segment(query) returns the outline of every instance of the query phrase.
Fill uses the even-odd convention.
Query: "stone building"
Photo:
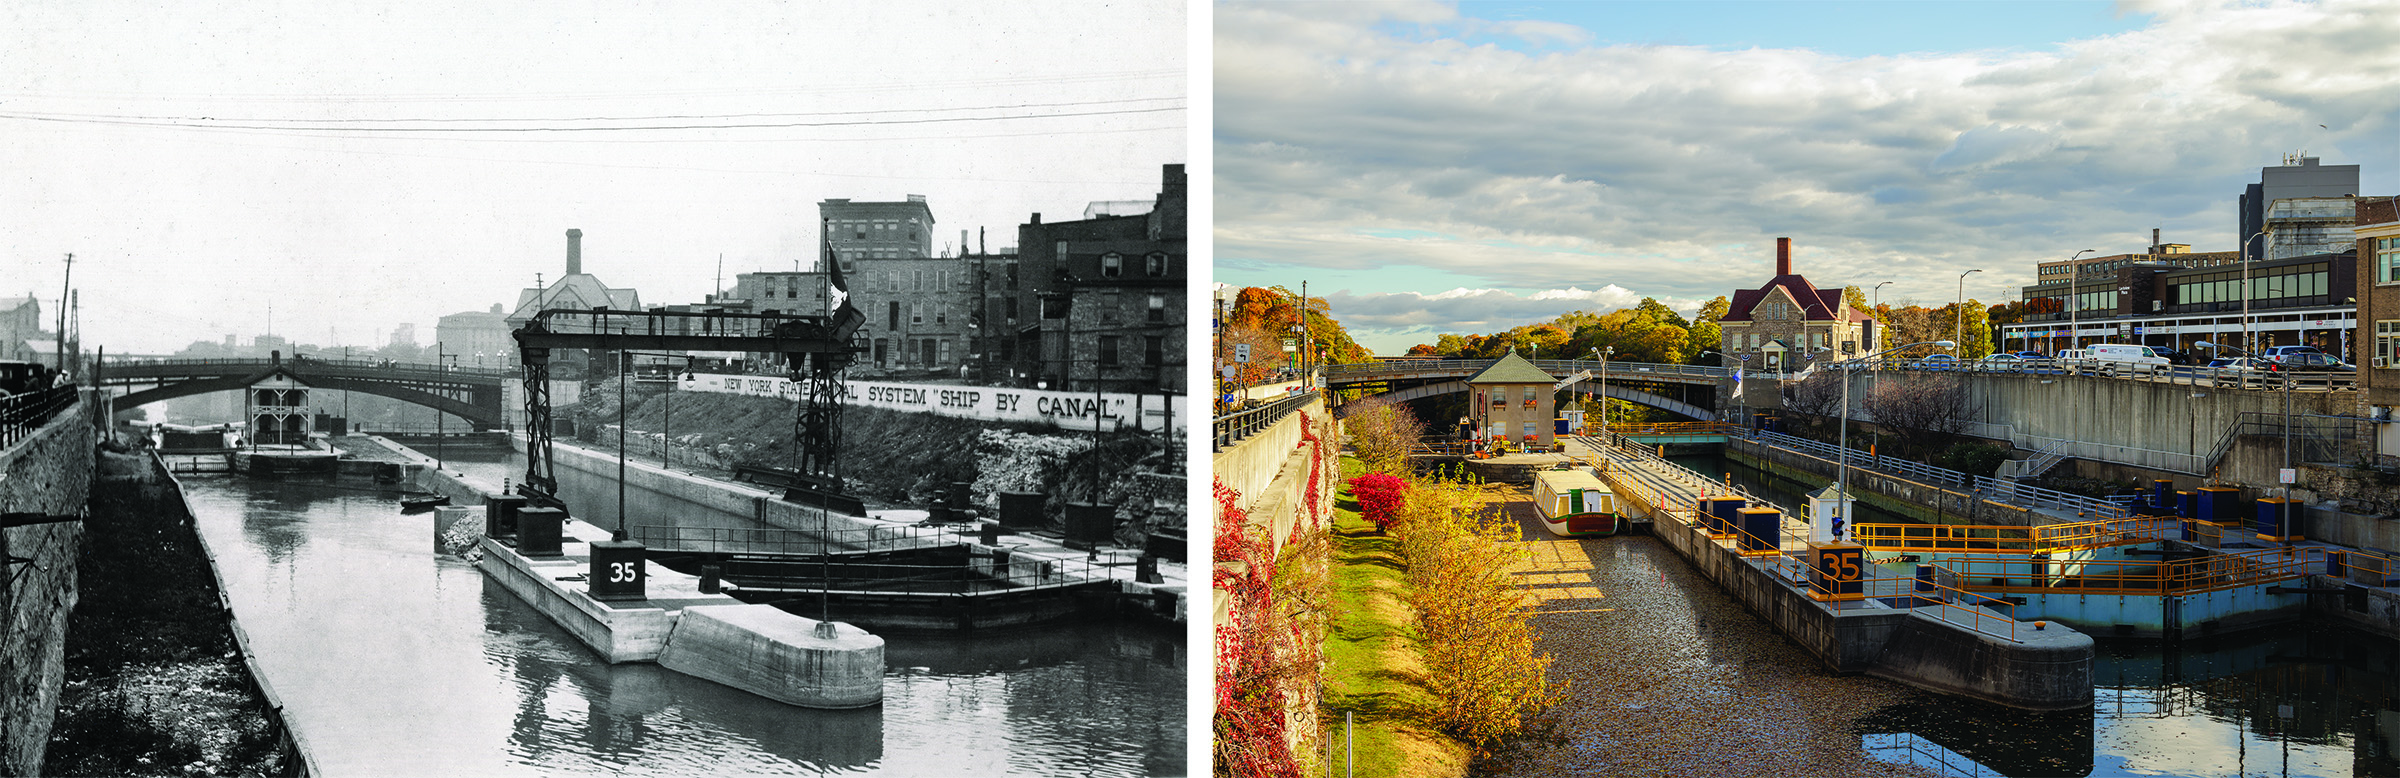
[[[1184,392],[1187,255],[1186,175],[1182,164],[1163,165],[1161,192],[1153,208],[1144,215],[1103,215],[1078,221],[1043,223],[1038,213],[1019,229],[1019,265],[1025,277],[1022,311],[1039,315],[1017,326],[1016,365],[1055,389],[1090,390],[1096,381],[1104,390]]]
[[[519,351],[511,334],[512,329],[500,304],[493,304],[489,311],[468,311],[443,316],[438,320],[436,338],[444,353],[457,356],[456,365],[506,368],[517,366]]]
[[[1790,237],[1777,238],[1776,274],[1761,288],[1736,291],[1720,324],[1722,339],[1717,350],[1738,359],[1746,355],[1748,369],[1769,372],[1787,372],[1801,370],[1816,353],[1817,359],[1862,357],[1877,351],[1877,323],[1866,313],[1844,303],[1841,287],[1818,289],[1792,270]]]
[[[1515,352],[1512,351],[1466,380],[1471,392],[1469,417],[1475,420],[1477,437],[1489,441],[1508,441],[1527,450],[1547,450],[1552,447],[1555,415],[1556,379]]]

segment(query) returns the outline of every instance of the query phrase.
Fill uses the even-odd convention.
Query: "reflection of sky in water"
[[[2047,776],[2400,775],[2400,653],[2392,640],[2332,626],[2296,622],[2214,638],[2187,638],[2181,645],[2126,641],[2103,641],[2095,661],[2095,705],[2086,712],[2032,713],[1929,694],[1858,720],[1861,748],[1873,759],[1962,778]],[[1709,456],[1676,459],[1703,472],[1734,472],[1736,481],[1759,492],[1750,472]],[[1789,490],[1762,491],[1769,499],[1796,500]]]
[[[886,701],[861,711],[816,711],[793,707],[646,664],[606,666],[544,617],[465,563],[432,554],[432,514],[399,514],[393,493],[348,480],[336,484],[258,483],[222,477],[186,478],[202,533],[218,557],[237,616],[323,775],[623,774],[628,775],[1112,775],[1181,774],[1186,753],[1183,702],[1187,662],[1178,630],[1099,623],[969,639],[893,638],[887,645]]]

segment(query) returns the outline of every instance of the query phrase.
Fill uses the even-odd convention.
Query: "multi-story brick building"
[[[1475,420],[1477,437],[1484,440],[1502,440],[1520,442],[1526,450],[1547,450],[1552,447],[1555,415],[1556,379],[1512,351],[1466,380],[1471,392],[1469,417]]]
[[[2381,420],[2400,419],[2400,197],[2363,198],[2356,199],[2354,217],[2356,255],[2357,325],[2356,342],[2361,343],[2358,382],[2362,415]],[[2376,452],[2387,459],[2400,456],[2400,424],[2374,424]]]
[[[1148,214],[1043,223],[1038,213],[1019,229],[1019,267],[1028,277],[1020,310],[1039,314],[1018,327],[1017,366],[1055,388],[1116,390],[1184,393],[1187,256],[1186,176],[1182,164],[1163,165],[1161,192]]]
[[[1878,349],[1877,323],[1870,315],[1844,303],[1841,287],[1818,289],[1792,270],[1790,237],[1777,238],[1776,274],[1761,288],[1735,291],[1725,316],[1720,321],[1722,336],[1718,351],[1739,358],[1747,354],[1750,369],[1777,372],[1800,370],[1814,353],[1837,359],[1863,357]]]

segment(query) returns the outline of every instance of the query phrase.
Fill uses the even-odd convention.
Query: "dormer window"
[[[1101,256],[1100,276],[1104,278],[1117,278],[1123,275],[1123,256],[1117,253],[1111,252]]]

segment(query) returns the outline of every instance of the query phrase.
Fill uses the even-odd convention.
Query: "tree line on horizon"
[[[1690,320],[1649,296],[1633,306],[1600,314],[1577,309],[1548,320],[1488,334],[1440,334],[1433,343],[1420,343],[1407,350],[1406,355],[1466,359],[1493,359],[1515,350],[1532,359],[1590,359],[1594,350],[1614,349],[1611,360],[1671,364],[1720,365],[1721,320],[1731,311],[1729,297],[1719,295],[1701,306]],[[1928,308],[1908,300],[1871,304],[1860,286],[1844,287],[1844,300],[1879,322],[1878,348],[1960,338],[1959,358],[1974,360],[1993,353],[1995,327],[2022,322],[2027,315],[2060,311],[2058,301],[2045,299],[1987,305],[1975,299]],[[1920,346],[1901,355],[1919,357],[1937,350]]]

